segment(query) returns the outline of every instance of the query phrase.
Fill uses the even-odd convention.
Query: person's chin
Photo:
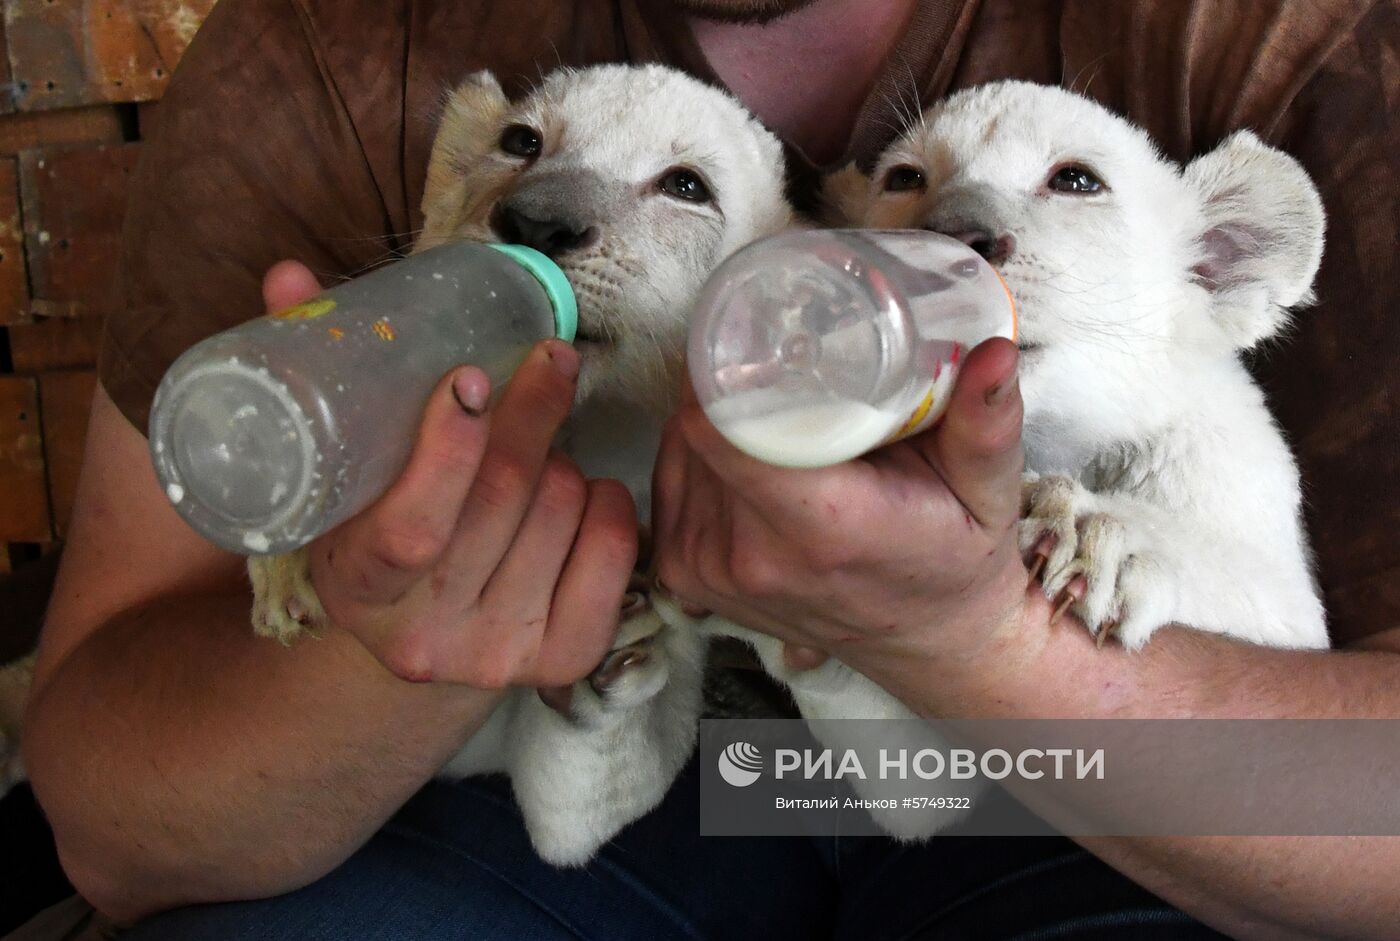
[[[817,0],[672,0],[673,4],[685,13],[698,17],[719,22],[756,25],[768,24],[811,4]]]

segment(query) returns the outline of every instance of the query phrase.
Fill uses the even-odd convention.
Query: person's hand
[[[707,609],[788,642],[790,667],[815,666],[827,652],[872,675],[898,660],[936,661],[954,667],[1015,643],[1028,599],[1026,570],[1016,543],[1020,501],[1022,406],[1016,376],[1016,350],[1010,342],[993,339],[968,355],[947,413],[935,428],[848,463],[816,470],[779,469],[745,456],[720,435],[690,395],[667,427],[654,474],[654,549],[662,586],[687,605]]]
[[[587,481],[575,465],[550,445],[573,405],[578,355],[567,343],[549,341],[536,345],[494,405],[488,409],[489,379],[478,367],[453,369],[435,388],[424,411],[413,452],[402,475],[376,503],[310,545],[310,576],[333,627],[354,635],[387,669],[408,680],[454,682],[491,690],[513,685],[559,687],[587,675],[609,650],[637,550],[637,525],[630,495],[618,481]],[[281,262],[267,272],[262,292],[269,311],[298,303],[320,291],[313,273],[296,262]]]

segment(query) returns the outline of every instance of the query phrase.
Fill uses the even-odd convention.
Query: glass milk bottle
[[[710,279],[696,305],[689,339],[688,365],[697,396],[708,417],[735,446],[760,460],[787,467],[817,467],[841,462],[931,426],[945,410],[965,352],[994,335],[1016,339],[1015,307],[1000,276],[980,255],[956,239],[919,230],[814,230],[781,234],[755,242],[728,259]]]
[[[385,491],[405,466],[428,395],[448,370],[465,363],[482,367],[498,390],[536,341],[555,336],[572,342],[578,316],[574,296],[562,272],[545,256],[527,247],[459,242],[417,254],[336,287],[303,304],[250,321],[201,342],[183,354],[165,374],[154,399],[148,436],[157,473],[173,505],[188,523],[210,541],[242,555],[290,552],[360,511]]]

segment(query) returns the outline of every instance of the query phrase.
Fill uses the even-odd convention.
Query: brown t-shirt
[[[1292,0],[1282,4],[1216,0],[923,0],[909,30],[858,119],[847,158],[869,161],[888,143],[912,79],[925,105],[961,87],[1008,77],[1063,84],[1115,108],[1151,132],[1168,154],[1181,161],[1206,151],[1235,128],[1250,127],[1300,159],[1319,184],[1331,220],[1317,306],[1300,314],[1293,335],[1257,356],[1254,364],[1303,467],[1307,513],[1334,638],[1340,642],[1400,625],[1400,434],[1393,352],[1400,344],[1400,119],[1400,0]],[[260,274],[278,258],[301,258],[325,280],[362,271],[408,246],[421,219],[418,208],[438,101],[444,91],[473,69],[491,68],[514,93],[553,66],[660,60],[715,81],[683,20],[666,0],[221,0],[191,47],[161,106],[155,136],[145,145],[128,218],[119,307],[108,322],[99,374],[125,416],[144,429],[153,389],[170,361],[191,344],[258,312]],[[798,158],[798,189],[817,175]]]

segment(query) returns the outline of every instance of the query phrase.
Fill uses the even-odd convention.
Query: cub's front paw
[[[589,676],[570,687],[560,690],[540,691],[546,703],[570,720],[590,727],[615,721],[629,711],[653,699],[666,684],[669,673],[669,653],[666,632],[670,630],[658,614],[644,586],[635,576],[629,591],[623,600],[618,631],[613,647]]]
[[[254,592],[252,623],[257,635],[274,638],[284,644],[288,644],[306,631],[313,631],[324,626],[327,618],[310,578],[309,555],[304,548],[284,555],[249,557],[248,569]]]
[[[1052,623],[1070,609],[1101,644],[1114,635],[1129,649],[1140,648],[1154,630],[1170,621],[1175,602],[1176,585],[1170,574],[1145,543],[1150,537],[1150,523],[1134,521],[1131,514],[1113,506],[1112,501],[1092,494],[1075,481],[1065,476],[1027,477],[1023,484],[1023,502],[1019,536],[1022,552],[1030,554],[1031,579],[1039,578],[1046,595],[1055,605]]]

